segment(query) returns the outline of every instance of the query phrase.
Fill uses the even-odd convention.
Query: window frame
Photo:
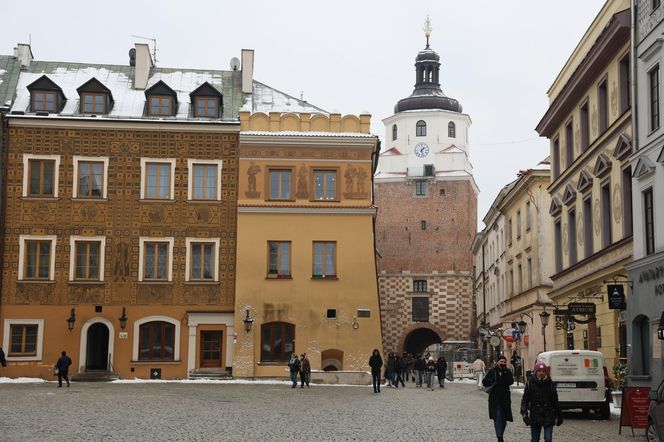
[[[590,123],[589,104],[589,100],[587,97],[584,102],[579,106],[580,124],[580,154],[583,154],[588,148],[590,144]]]
[[[415,280],[415,278],[412,282],[413,288],[413,292],[418,293],[428,293],[428,287],[427,280]]]
[[[337,167],[312,167],[311,170],[311,202],[340,202],[340,196],[339,168]],[[331,173],[332,171],[335,175],[334,192],[334,197],[326,199],[322,198],[320,199],[316,197],[316,173]]]
[[[598,137],[608,130],[609,124],[609,103],[608,76],[604,76],[598,83],[597,88],[597,101],[598,133]]]
[[[139,347],[140,343],[139,338],[139,331],[141,325],[151,322],[165,322],[173,324],[175,328],[174,339],[174,343],[173,360],[163,361],[166,362],[180,362],[180,356],[181,324],[180,320],[171,317],[159,315],[154,315],[141,318],[134,322],[133,328],[132,345],[132,363],[139,363],[152,364],[159,361],[145,360],[139,360]]]
[[[59,192],[59,181],[60,155],[45,155],[23,154],[23,180],[22,197],[27,198],[53,199],[58,198]],[[53,195],[34,195],[29,193],[30,161],[54,161],[53,184]]]
[[[396,124],[393,124],[392,127],[392,139],[393,141],[398,139],[398,128]]]
[[[448,122],[448,138],[456,138],[456,126],[454,122],[453,121],[449,121],[451,122]]]
[[[619,73],[618,77],[619,91],[619,110],[621,115],[631,107],[631,93],[630,89],[631,75],[631,62],[630,57],[631,53],[629,50],[619,59]]]
[[[312,241],[312,279],[337,279],[338,277],[337,257],[338,253],[337,241],[322,241],[318,240],[316,241]],[[316,274],[316,245],[323,244],[324,245],[323,266],[323,273],[319,274]],[[331,245],[333,245],[332,259],[332,263],[334,268],[333,274],[329,274],[325,273],[327,262],[328,252],[327,248]]]
[[[649,131],[650,133],[654,132],[660,128],[660,88],[659,84],[660,78],[660,73],[659,64],[656,64],[647,71],[648,83],[648,109]]]
[[[187,201],[199,202],[222,201],[222,180],[223,160],[205,159],[187,159],[188,181],[188,186]],[[195,175],[194,170],[196,166],[216,166],[217,179],[216,180],[216,196],[213,198],[195,198]]]
[[[266,279],[292,279],[292,241],[288,240],[267,240],[267,260]],[[286,244],[288,247],[288,273],[280,273],[281,271],[282,256],[283,252],[281,246]],[[275,273],[271,272],[272,263],[271,244],[277,244],[277,272]]]
[[[411,296],[411,322],[429,322],[431,315],[430,296],[426,295]],[[426,314],[416,314],[416,308],[415,304],[420,302],[423,306],[426,299]]]
[[[174,116],[174,97],[170,95],[160,94],[149,94],[147,101],[147,112],[148,116]],[[156,99],[159,101],[158,112],[153,112],[153,100]],[[163,104],[166,100],[168,103],[168,112],[162,112]]]
[[[526,227],[526,232],[530,231],[532,227],[532,218],[531,207],[531,203],[530,201],[526,201],[525,209]]]
[[[106,243],[106,236],[76,236],[72,235],[70,238],[70,244],[69,275],[68,282],[104,282],[105,257]],[[95,279],[87,278],[76,278],[77,250],[77,243],[82,242],[90,243],[95,242],[99,243],[98,273],[99,277]]]
[[[171,322],[154,320],[141,323],[138,327],[138,354],[137,361],[144,362],[172,362],[176,361],[175,352],[176,335],[175,331],[176,325]],[[148,337],[153,337],[150,341],[150,357],[143,357],[141,351],[141,343],[144,332],[149,326],[149,333]],[[161,338],[159,344],[161,351],[160,355],[155,356],[153,352],[154,346],[154,325],[159,325],[161,330],[159,334]],[[164,357],[164,353],[163,349],[170,343],[173,350],[172,357]],[[172,335],[173,341],[172,343],[168,342],[166,330],[168,328],[172,328],[173,332]]]
[[[576,229],[577,224],[576,221],[577,220],[576,216],[577,212],[575,207],[567,210],[568,223],[568,253],[569,265],[570,267],[574,265],[578,262],[577,235],[578,233]]]
[[[557,217],[554,221],[554,267],[555,273],[560,273],[563,269],[563,255],[562,224],[561,217]]]
[[[73,158],[73,173],[72,194],[72,198],[80,199],[106,200],[108,195],[108,175],[109,157],[75,156]],[[79,177],[80,173],[79,169],[80,163],[103,163],[102,192],[100,197],[90,196],[81,196],[79,193]]]
[[[186,251],[185,282],[208,283],[214,283],[219,282],[219,265],[220,261],[219,257],[220,243],[220,238],[216,237],[212,238],[185,238]],[[213,278],[196,278],[192,277],[193,263],[193,245],[197,244],[212,244],[213,248],[212,256],[213,258]]]
[[[427,125],[425,121],[423,120],[418,120],[416,123],[416,137],[420,137],[427,136]]]
[[[418,197],[423,197],[428,196],[428,191],[427,180],[414,180],[414,186],[415,196]]]
[[[55,256],[57,240],[57,235],[19,235],[19,263],[18,280],[34,283],[46,283],[54,281],[55,267]],[[50,241],[49,274],[48,278],[26,278],[25,276],[27,255],[27,243],[32,241],[43,242]]]
[[[266,199],[270,201],[295,201],[294,195],[295,177],[294,168],[285,166],[267,166],[266,193]],[[276,197],[272,197],[272,173],[282,174],[283,173],[289,173],[289,191],[287,196],[283,197],[280,196]],[[279,186],[281,187],[282,180],[279,180]]]
[[[139,237],[139,257],[138,280],[139,282],[148,283],[156,283],[173,282],[173,257],[174,237]],[[167,277],[164,279],[153,279],[145,278],[144,271],[145,271],[146,257],[145,249],[146,243],[164,243],[168,244],[167,249],[168,254],[167,261]]]
[[[602,249],[609,247],[613,242],[613,236],[612,213],[613,208],[612,205],[611,180],[608,179],[600,184],[600,207],[601,229],[601,241]]]
[[[295,350],[296,329],[295,324],[279,321],[274,321],[261,324],[260,337],[260,359],[261,363],[283,364],[287,364],[292,354]],[[266,357],[264,340],[265,334],[265,330],[270,330],[269,337],[269,355]],[[280,328],[281,338],[280,348],[276,350],[275,333],[276,328]],[[292,346],[291,350],[286,350],[289,344]],[[287,338],[291,338],[288,343]]]
[[[44,323],[44,319],[8,319],[10,318],[4,320],[3,329],[3,338],[2,347],[7,350],[6,355],[7,361],[37,361],[42,360],[43,350],[43,343]],[[10,353],[10,347],[11,327],[17,325],[37,325],[37,334],[36,351],[34,355],[23,355],[15,356]]]
[[[655,237],[654,218],[655,214],[654,203],[654,190],[652,185],[641,192],[642,196],[644,228],[644,243],[645,257],[655,253]]]
[[[153,158],[143,157],[140,159],[141,169],[141,174],[140,197],[141,200],[152,201],[171,201],[175,200],[174,193],[176,158]],[[155,163],[162,164],[170,164],[170,194],[168,198],[153,198],[147,196],[148,172],[148,166]]]
[[[571,117],[565,125],[565,163],[566,169],[570,167],[574,161],[574,143],[573,124],[573,120]]]
[[[80,108],[79,110],[81,114],[108,114],[108,94],[101,92],[82,92],[80,95]],[[103,101],[102,105],[103,110],[100,112],[95,111],[96,103],[100,97]],[[89,111],[86,108],[87,104],[86,104],[85,100],[88,96],[92,98],[92,106],[93,110]]]
[[[208,95],[196,95],[194,98],[194,118],[202,118],[219,119],[220,113],[221,101],[219,97]],[[215,115],[209,115],[209,108],[208,104],[212,101],[216,102],[216,111]],[[205,101],[206,103],[205,107],[206,115],[199,115],[199,101]]]
[[[30,110],[35,113],[38,112],[56,113],[59,112],[58,95],[58,91],[48,90],[36,90],[30,90]],[[52,96],[53,100],[53,105],[55,107],[51,110],[46,108],[46,106],[42,109],[37,109],[37,97],[44,97],[43,102],[45,106],[47,102],[46,96]]]

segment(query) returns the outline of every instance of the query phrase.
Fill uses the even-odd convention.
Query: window
[[[332,278],[336,277],[336,242],[313,242],[313,278]]]
[[[598,107],[599,129],[599,135],[605,132],[608,126],[608,111],[607,88],[607,80],[605,79],[599,84],[598,89]]]
[[[659,104],[660,100],[659,95],[659,66],[657,65],[648,72],[649,100],[650,131],[658,130],[660,125],[659,110]]]
[[[639,315],[634,320],[632,324],[632,352],[630,364],[631,372],[634,375],[650,375],[650,350],[651,346],[650,341],[650,326],[648,318],[643,315]]]
[[[531,209],[531,205],[530,201],[526,201],[526,229],[527,231],[531,229],[532,225]]]
[[[57,92],[53,91],[32,91],[31,95],[32,99],[32,103],[31,110],[34,112],[57,112]]]
[[[426,136],[426,125],[425,121],[421,120],[418,120],[416,124],[416,136]]]
[[[392,127],[392,140],[397,140],[398,132],[397,126],[395,123]]]
[[[510,216],[510,219],[508,221],[507,233],[508,237],[508,243],[511,247],[512,242],[512,238],[513,226],[512,218]]]
[[[514,295],[515,291],[514,274],[514,272],[511,268],[510,270],[510,294],[513,295]]]
[[[329,319],[335,319],[336,317],[336,309],[327,309],[326,318]]]
[[[175,341],[175,325],[171,323],[162,321],[152,321],[140,325],[139,330],[139,348],[138,359],[142,361],[171,361],[175,359],[174,355]]]
[[[81,112],[91,114],[103,114],[107,113],[107,95],[102,93],[84,93],[81,97]]]
[[[334,200],[336,199],[337,191],[336,187],[337,185],[337,170],[314,170],[314,199],[319,201]]]
[[[264,323],[261,327],[261,362],[280,362],[287,363],[294,350],[295,326],[292,324],[281,322]]]
[[[516,235],[518,240],[521,236],[521,213],[519,209],[516,214],[516,227],[517,231]]]
[[[19,240],[20,247],[19,250],[19,279],[23,280],[46,281],[53,280],[53,270],[55,262],[55,236],[45,236],[41,237],[37,236],[20,235]]]
[[[107,198],[106,186],[107,182],[108,157],[98,157],[100,158],[74,156],[74,183],[73,198]]]
[[[219,99],[216,97],[205,97],[199,96],[194,99],[195,109],[195,117],[212,118],[219,118]]]
[[[187,159],[189,172],[188,181],[188,200],[207,201],[221,200],[221,180],[222,160],[205,160]]]
[[[655,251],[654,219],[653,194],[653,189],[648,187],[643,193],[644,220],[645,226],[645,236],[644,234],[646,255],[652,255]]]
[[[22,197],[51,198],[57,198],[58,194],[60,155],[43,155],[23,154],[23,164]]]
[[[412,321],[417,322],[428,322],[429,318],[429,296],[416,296],[412,298]]]
[[[448,137],[451,138],[455,138],[456,136],[456,130],[455,123],[453,122],[449,122],[448,125]]]
[[[413,183],[415,183],[415,195],[418,196],[426,196],[427,194],[427,184],[426,180],[417,180]]]
[[[425,220],[421,220],[421,230],[426,230],[427,226],[426,222]]]
[[[273,200],[287,200],[291,199],[292,177],[292,169],[269,169],[269,198]]]
[[[158,238],[140,237],[139,242],[140,246],[139,251],[139,257],[141,264],[139,268],[139,281],[159,281],[166,282],[172,280],[172,260],[173,238]]]
[[[172,100],[173,100],[171,96],[151,95],[149,98],[149,116],[168,116],[173,115],[172,104]]]
[[[590,257],[593,253],[594,239],[593,227],[592,210],[592,198],[589,196],[583,200],[583,205],[584,245],[584,257],[586,258]]]
[[[527,262],[527,269],[528,287],[529,289],[533,287],[533,276],[532,259],[528,257]]]
[[[562,270],[562,241],[561,220],[557,219],[554,224],[554,234],[555,256],[555,268],[556,274]]]
[[[580,107],[580,133],[581,137],[580,142],[581,142],[580,151],[582,153],[586,151],[589,146],[589,120],[588,103],[587,101]]]
[[[612,215],[611,204],[610,181],[607,181],[601,188],[601,205],[602,239],[602,248],[608,247],[612,242]]]
[[[291,241],[268,241],[268,278],[291,278]]]
[[[520,264],[518,264],[517,270],[518,270],[517,274],[518,280],[518,292],[521,293],[523,292],[523,282],[522,265]]]
[[[574,158],[574,151],[573,128],[573,122],[571,119],[566,126],[566,136],[565,140],[566,144],[566,167],[570,167],[573,162]]]
[[[212,282],[218,280],[217,259],[219,244],[219,239],[198,239],[186,238],[188,255],[187,260],[188,267],[187,272],[188,277],[186,281],[203,281]]]
[[[141,199],[173,199],[174,191],[174,179],[175,159],[161,159],[141,158],[141,164],[142,182],[140,194]],[[190,187],[193,195],[193,177],[194,173],[189,174],[192,176]]]
[[[576,210],[568,210],[568,234],[569,244],[568,242],[569,250],[569,265],[571,266],[577,263],[577,243],[576,220]]]
[[[599,349],[602,347],[602,342],[601,327],[597,327],[596,330],[596,348]]]
[[[628,166],[622,170],[622,184],[621,188],[622,192],[623,230],[623,237],[625,238],[632,235],[633,231],[632,198],[632,190],[631,167]]]
[[[434,169],[434,165],[424,165],[424,176],[429,177],[433,177],[435,176]]]
[[[70,280],[83,281],[103,281],[103,270],[105,242],[105,237],[93,237],[71,236],[70,241],[73,258],[70,262]]]
[[[630,54],[628,53],[620,60],[619,67],[620,98],[620,114],[624,113],[631,106],[630,91]]]
[[[560,152],[559,139],[557,138],[553,141],[552,148],[552,164],[553,178],[554,180],[558,178],[560,174]]]
[[[427,292],[427,281],[425,280],[413,280],[413,291],[416,292]]]
[[[12,324],[9,326],[10,330],[10,341],[7,356],[37,356],[38,324]]]

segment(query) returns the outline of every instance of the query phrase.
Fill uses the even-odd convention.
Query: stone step
[[[234,378],[225,371],[223,372],[213,372],[197,371],[193,371],[189,373],[189,379],[199,379],[222,380],[231,380]]]
[[[79,382],[104,382],[111,381],[119,379],[119,377],[116,373],[103,371],[89,371],[87,372],[78,373],[71,378],[72,381]]]

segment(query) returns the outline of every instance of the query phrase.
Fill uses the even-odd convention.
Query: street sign
[[[596,305],[593,303],[570,303],[567,305],[569,314],[574,315],[585,315],[594,316],[596,312]]]
[[[610,309],[626,310],[626,305],[624,291],[624,286],[616,284],[612,285],[607,285],[608,293],[608,304]]]

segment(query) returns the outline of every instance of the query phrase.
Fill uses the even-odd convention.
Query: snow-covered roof
[[[291,113],[313,113],[329,115],[328,112],[309,103],[277,90],[257,81],[253,81],[253,93],[245,98],[247,98],[241,111],[258,112],[268,113],[272,112]]]
[[[299,131],[242,131],[240,135],[253,136],[267,136],[290,137],[296,136],[309,137],[333,137],[337,138],[341,137],[360,138],[372,138],[376,136],[368,133],[352,132],[329,132],[311,131],[312,132]]]

